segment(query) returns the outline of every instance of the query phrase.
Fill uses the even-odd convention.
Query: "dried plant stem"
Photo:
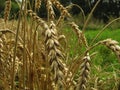
[[[97,6],[101,0],[98,0],[97,2],[91,11],[86,21],[85,22],[83,27],[82,29],[83,33],[85,29],[93,13]]]
[[[18,24],[16,32],[15,41],[14,51],[13,60],[13,65],[11,79],[11,90],[14,90],[14,86],[15,72],[15,66],[16,56],[17,48],[18,36],[20,27],[21,15],[21,11],[19,14]],[[22,1],[21,9],[22,11],[22,6],[24,2]]]
[[[83,18],[83,23],[85,23],[85,18],[86,20],[84,10],[83,11],[82,7],[76,4],[72,4],[74,3],[71,4],[65,8],[68,10],[70,9],[74,6],[75,6],[79,8],[82,14]]]
[[[25,81],[26,77],[26,67],[27,63],[26,56],[26,52],[25,48],[26,42],[26,29],[27,31],[26,27],[27,23],[25,22],[27,21],[26,16],[27,9],[26,6],[27,8],[26,4],[27,6],[26,0],[24,1],[25,5],[24,3],[24,9],[22,21],[22,25],[23,35],[23,49],[24,47],[23,52],[23,89],[25,89],[26,85]]]

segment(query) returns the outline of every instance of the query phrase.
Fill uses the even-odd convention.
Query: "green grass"
[[[113,30],[109,29],[106,29],[96,40],[96,42],[100,40],[106,39],[109,38],[116,40],[119,42],[120,42],[120,29]],[[85,33],[87,39],[89,44],[91,43],[91,42],[94,38],[100,31],[101,30],[87,30]]]
[[[119,73],[120,68],[120,64],[118,59],[114,53],[109,49],[106,47],[102,45],[101,45],[95,48],[91,51],[90,50],[90,54],[97,51],[97,54],[91,58],[91,77],[93,77],[90,81],[92,81],[88,84],[92,84],[94,80],[94,77],[97,77],[103,82],[107,82],[105,83],[100,85],[97,87],[101,90],[104,89],[101,87],[104,87],[105,90],[113,90],[110,88],[114,88],[112,87],[116,86],[114,82],[116,76],[118,81],[119,81],[120,74]],[[84,52],[84,49],[78,44],[78,40],[77,37],[70,27],[67,26],[66,25],[62,31],[65,35],[67,40],[68,50],[67,52],[69,52],[69,57],[74,58],[77,54],[78,56]],[[93,44],[94,44],[99,41],[102,40],[109,38],[110,38],[119,42],[120,44],[120,29],[114,29],[116,30],[109,28],[107,28],[95,41]],[[89,46],[91,43],[91,42],[100,31],[101,30],[91,29],[90,28],[85,31],[85,35],[87,39]],[[112,89],[114,90],[115,90],[117,89]]]
[[[93,49],[91,52],[96,52],[97,50],[97,54],[91,59],[91,77],[94,76],[98,77],[98,78],[104,82],[104,81],[109,83],[105,83],[104,89],[109,90],[110,90],[112,86],[113,87],[116,85],[111,82],[116,82],[114,80],[115,77],[119,78],[120,76],[119,72],[120,68],[120,64],[118,59],[114,53],[109,49],[107,47],[100,45],[102,46],[99,46]],[[120,29],[112,30],[108,28],[109,29],[107,29],[94,41],[96,42],[109,38],[113,39],[119,42],[120,44]],[[88,41],[88,42],[90,46],[91,42],[94,38],[100,31],[101,30],[87,30],[85,33],[85,35]],[[110,80],[111,78],[111,81]]]
[[[96,65],[99,65],[103,67],[105,66],[106,67],[106,66],[109,68],[106,68],[103,70],[113,71],[113,68],[116,67],[114,68],[120,68],[119,64],[116,63],[118,63],[118,59],[114,53],[106,47],[101,45],[102,46],[99,46],[93,49],[91,52],[92,53],[97,51],[97,53],[92,60],[92,63]],[[68,46],[69,56],[73,58],[75,56],[78,54],[78,55],[82,53],[83,52],[83,48],[80,47],[82,46],[79,46],[77,37],[73,31],[72,32],[71,28],[67,27],[65,27],[63,31],[65,35],[68,38],[66,38],[68,42],[66,43],[70,46]],[[113,30],[113,29],[108,28],[95,40],[94,44],[99,41],[102,40],[109,38],[110,38],[119,42],[120,44],[120,29]],[[85,33],[85,35],[87,39],[89,46],[91,43],[91,42],[100,31],[101,30],[86,30]],[[115,66],[113,67],[109,67],[112,66],[110,65]]]
[[[92,63],[96,65],[99,65],[103,67],[105,71],[111,71],[111,72],[115,70],[116,69],[120,69],[119,62],[118,64],[118,59],[114,53],[106,47],[101,45],[101,46],[96,47],[92,52],[96,51],[98,52],[96,56],[92,59]],[[96,39],[95,43],[96,42],[97,42],[101,40],[103,40],[109,38],[110,38],[119,42],[120,44],[120,35],[119,37],[120,33],[120,29],[113,30],[107,29]],[[90,46],[91,42],[94,38],[100,31],[98,30],[87,30],[85,33],[86,37]]]

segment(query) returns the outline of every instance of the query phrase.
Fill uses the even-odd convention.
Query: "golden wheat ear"
[[[48,16],[48,22],[49,20],[49,19],[54,20],[55,18],[55,14],[53,9],[51,0],[47,0],[47,4]]]
[[[38,11],[40,9],[42,0],[35,0],[35,7]]]
[[[76,24],[74,23],[76,22],[73,22],[69,24],[72,26],[72,27],[78,38],[78,40],[81,46],[81,44],[84,44],[87,48],[88,46],[88,44],[85,36],[83,32],[80,30],[78,25]]]
[[[107,39],[100,42],[100,43],[106,46],[114,52],[117,56],[120,61],[120,46],[119,46],[117,41],[111,39]]]
[[[57,0],[51,0],[51,1],[53,4],[54,5],[58,8],[56,9],[59,9],[61,13],[61,14],[57,22],[56,26],[57,26],[61,23],[62,19],[63,21],[66,16],[68,17],[72,17],[71,16],[65,7]]]
[[[82,61],[83,59],[83,63],[80,65],[80,73],[81,71],[80,76],[77,83],[76,90],[86,90],[87,86],[88,79],[90,78],[90,57],[88,53],[83,57]]]
[[[63,12],[64,10],[65,15],[70,16],[70,15],[65,7],[57,0],[51,0],[51,2],[61,11],[59,12]]]
[[[11,8],[11,0],[7,0],[5,1],[5,5],[4,16],[4,21],[6,22],[9,18],[9,16]]]
[[[43,29],[47,30],[49,27],[45,21],[43,20],[38,16],[36,16],[38,15],[31,10],[28,10],[28,13],[33,19],[34,20],[36,21],[38,25],[40,25]]]
[[[51,21],[50,28],[51,29],[47,29],[45,33],[45,44],[46,50],[48,54],[48,61],[51,68],[51,71],[53,75],[53,80],[58,87],[60,86],[64,87],[64,76],[63,71],[65,67],[64,66],[63,61],[62,63],[63,55],[60,49],[58,48],[60,48],[60,44],[58,40],[58,36],[57,31],[55,25],[53,21]]]

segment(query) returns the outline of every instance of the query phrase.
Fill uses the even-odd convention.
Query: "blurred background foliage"
[[[102,21],[106,23],[107,22],[108,22],[110,17],[111,17],[115,18],[120,16],[120,0],[101,0],[94,12],[93,15],[94,18],[101,20],[104,20]],[[78,5],[83,9],[86,16],[88,15],[93,7],[97,1],[98,0],[58,0],[65,6],[67,6],[72,4],[76,4]],[[19,7],[16,1],[17,0],[11,0],[12,2],[12,7],[10,17],[11,19],[16,17],[14,16],[17,15],[18,11],[19,11]],[[45,18],[47,16],[46,3],[43,1],[45,0],[43,0],[41,4],[41,8],[38,10],[37,11],[38,15],[43,18]],[[0,0],[0,17],[3,17],[5,4],[5,0]],[[70,12],[73,16],[76,15],[80,14],[81,12],[79,8],[74,6],[73,6],[71,10],[70,11]],[[55,9],[57,8],[53,6],[57,17],[58,16],[60,15],[59,10]],[[31,7],[32,6],[34,7],[35,0],[30,0]],[[33,8],[32,8],[33,10],[35,9]]]

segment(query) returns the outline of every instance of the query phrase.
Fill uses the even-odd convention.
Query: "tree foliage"
[[[110,19],[108,18],[112,16],[115,17],[119,17],[120,15],[120,0],[101,0],[94,12],[93,15],[96,18],[105,20],[103,21],[106,22]],[[93,7],[97,1],[98,0],[58,0],[65,6],[67,6],[73,4],[71,3],[79,5],[84,11],[86,16],[87,15],[88,15]],[[41,5],[41,7],[37,12],[40,17],[47,17],[46,3],[44,2],[42,2]],[[12,2],[11,16],[10,14],[11,18],[14,15],[18,12],[19,8],[16,2],[14,1],[16,0],[11,0]],[[5,4],[5,0],[0,0],[0,2],[3,2],[1,3],[0,4],[0,17],[3,17]],[[70,14],[74,14],[73,15],[81,13],[80,9],[77,7],[73,6],[70,12],[72,13]],[[31,7],[32,5],[34,8],[35,2],[34,0],[30,0]],[[59,13],[60,14],[58,10],[54,7],[54,9],[57,17],[58,15],[59,17]],[[33,8],[32,8],[33,10],[35,9]],[[44,10],[44,14],[43,12]]]

